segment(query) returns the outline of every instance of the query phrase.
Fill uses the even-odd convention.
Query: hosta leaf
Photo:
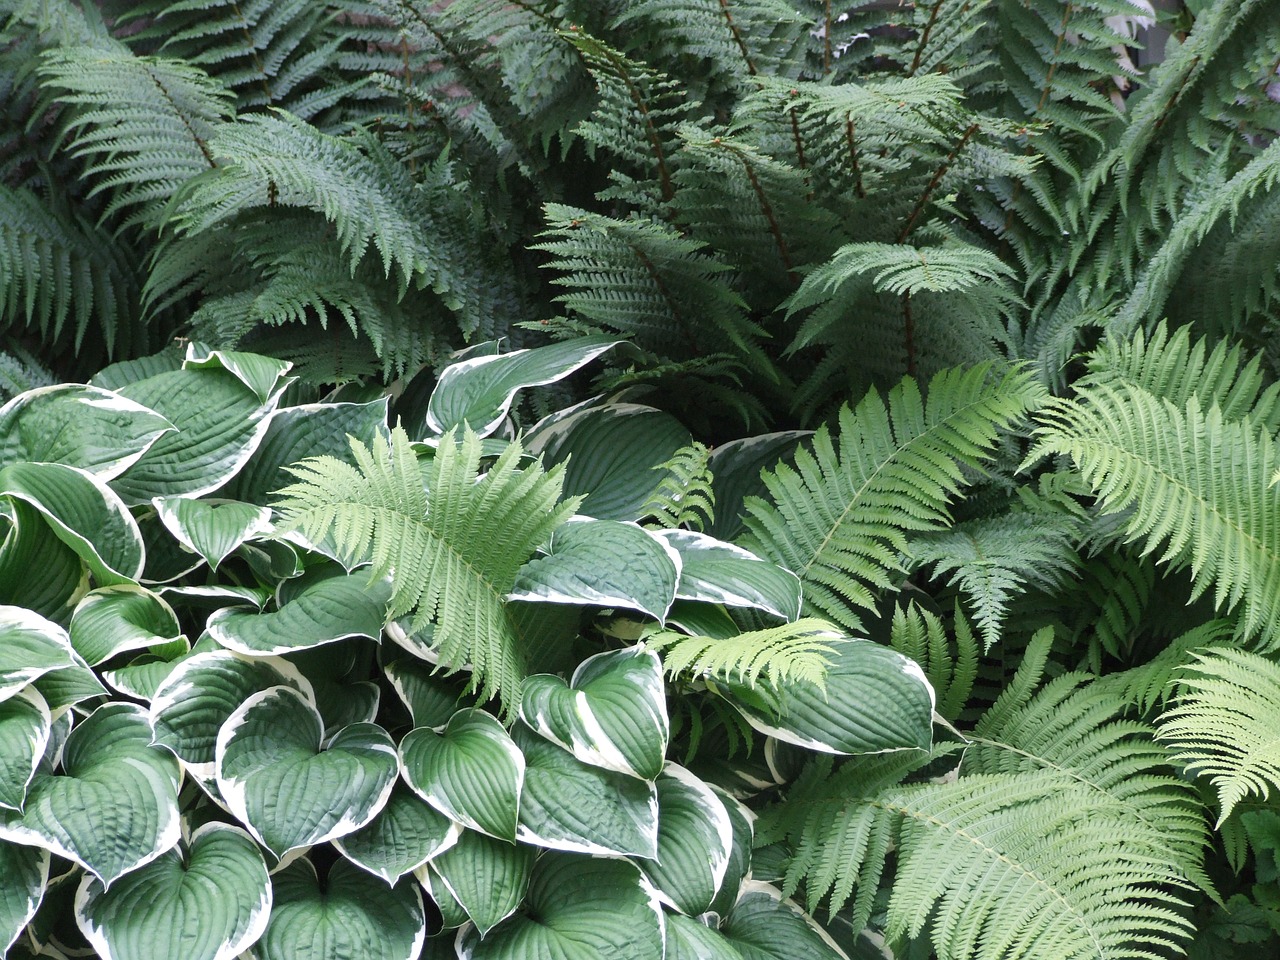
[[[520,822],[516,835],[520,841],[551,849],[602,855],[656,857],[658,849],[658,809],[656,792],[652,783],[582,763],[560,747],[538,736],[521,723],[513,731],[513,738],[526,758],[526,773],[520,800]]]
[[[0,838],[39,846],[79,863],[109,885],[116,878],[147,863],[178,842],[180,830],[177,802],[178,766],[170,755],[152,744],[152,730],[142,709],[128,703],[109,703],[99,708],[72,731],[62,752],[63,775],[39,771],[30,786],[22,814],[0,811]]]
[[[442,373],[429,401],[426,419],[428,428],[438,435],[467,423],[478,436],[486,436],[499,426],[516,394],[522,388],[552,383],[563,378],[621,342],[616,337],[590,336],[497,355],[477,356],[451,364]]]
[[[791,453],[802,440],[811,435],[811,431],[786,431],[733,440],[717,447],[710,457],[709,464],[713,477],[712,487],[715,501],[715,516],[713,525],[705,532],[722,540],[735,539],[743,530],[742,518],[744,501],[749,496],[767,496],[767,488],[760,475],[763,469],[772,468],[781,459]]]
[[[656,654],[635,647],[591,656],[577,668],[570,684],[551,675],[537,675],[527,680],[519,714],[524,722],[549,740],[567,749],[582,762],[653,781],[662,770],[670,731],[661,666]]]
[[[312,864],[301,858],[273,874],[274,903],[264,935],[251,952],[259,960],[417,960],[425,938],[426,921],[417,885],[408,878],[391,887],[342,859],[333,864],[322,888]]]
[[[637,610],[662,621],[674,600],[680,573],[680,554],[636,524],[581,518],[564,523],[553,534],[548,553],[530,560],[520,568],[508,599],[621,607]]]
[[[177,642],[139,655],[123,666],[102,671],[102,677],[111,688],[133,699],[150,702],[165,679],[183,662],[198,654],[215,651],[219,647],[205,634],[193,648],[183,637]]]
[[[459,960],[603,960],[663,960],[663,915],[646,890],[635,867],[626,861],[585,857],[568,854],[547,854],[539,860],[532,874],[525,909],[482,937],[476,927],[462,928],[456,941]]]
[[[22,607],[0,605],[0,701],[7,699],[37,678],[57,669],[72,666],[76,661],[68,634],[62,627]]]
[[[348,575],[308,575],[305,583],[299,585],[275,611],[264,612],[238,607],[225,608],[214,613],[207,622],[208,633],[223,646],[251,656],[271,655],[304,650],[352,637],[379,639],[390,593],[389,583],[383,579],[370,585],[367,573]]]
[[[656,536],[666,540],[681,556],[681,569],[676,598],[760,609],[788,621],[795,621],[800,616],[801,582],[795,574],[742,548],[693,531],[675,529],[654,532]]]
[[[108,692],[82,658],[73,652],[73,665],[48,672],[39,677],[33,684],[47,703],[51,711],[57,711],[64,707],[75,705],[99,696],[105,696]]]
[[[437,874],[482,935],[514,912],[524,898],[534,860],[535,849],[521,845],[514,845],[471,831],[465,831],[454,846],[429,863],[429,868]]]
[[[473,698],[464,693],[462,685],[440,674],[431,665],[403,656],[385,665],[384,671],[397,695],[409,711],[414,727],[425,727],[437,730],[443,728],[458,710],[472,705]]]
[[[515,841],[520,792],[525,772],[525,760],[519,749],[496,718],[476,708],[457,712],[439,735],[431,729],[418,728],[406,735],[400,745],[405,779],[414,790],[430,804],[453,819],[473,829],[510,842]]]
[[[208,349],[189,344],[182,368],[190,370],[224,370],[232,374],[251,390],[260,402],[267,403],[292,365],[287,361],[252,353]]]
[[[131,585],[119,585],[93,590],[81,600],[74,611],[69,630],[72,644],[90,666],[96,666],[125,651],[143,649],[168,643],[181,638],[181,629],[174,611],[161,597],[147,589]]]
[[[905,749],[927,749],[931,742],[934,693],[918,664],[888,648],[866,640],[832,641],[824,688],[804,681],[777,683],[765,680],[752,687],[728,681],[716,682],[754,728],[783,741],[825,753],[856,754]]]
[[[131,465],[162,435],[175,429],[166,419],[150,409],[106,390],[79,384],[61,384],[24,392],[0,408],[0,463],[23,461],[60,463],[82,469],[105,481],[112,479]]]
[[[734,907],[721,923],[720,933],[734,945],[743,960],[848,960],[847,956],[818,924],[790,900],[785,900],[776,888],[756,881],[743,883],[743,891]]]
[[[664,960],[744,960],[743,955],[733,943],[720,934],[717,930],[698,921],[678,914],[668,914],[665,919],[665,951]]]
[[[50,712],[45,700],[34,687],[27,687],[8,699],[0,701],[0,808],[16,811],[21,811],[28,786],[35,775],[49,741],[52,723]]]
[[[179,542],[202,557],[215,570],[224,559],[245,541],[271,528],[271,512],[269,508],[231,500],[199,500],[183,497],[157,498],[153,502],[160,520]]]
[[[414,875],[423,889],[434,903],[441,916],[442,930],[456,930],[470,922],[465,910],[448,888],[442,878],[431,869],[429,865],[425,865],[414,871]],[[451,938],[446,954],[449,960],[454,960]]]
[[[658,856],[654,861],[641,861],[638,866],[656,889],[658,898],[683,913],[694,917],[709,909],[724,880],[733,848],[733,826],[723,803],[710,787],[680,766],[670,763],[656,782],[659,812]]]
[[[0,840],[0,957],[8,956],[9,949],[35,914],[45,891],[50,862],[50,853],[44,849],[16,844]]]
[[[457,823],[434,809],[401,783],[397,782],[386,805],[368,825],[353,833],[334,841],[335,845],[349,860],[392,885],[399,879],[455,845],[464,829]]]
[[[275,687],[251,696],[223,724],[216,742],[217,786],[228,806],[260,842],[280,858],[288,852],[351,833],[369,823],[388,800],[398,772],[395,746],[387,732],[371,723],[349,725],[325,743],[323,722],[312,701],[292,687]]]
[[[744,805],[717,786],[711,787],[722,803],[729,818],[732,831],[732,844],[724,878],[719,891],[708,910],[721,916],[728,913],[737,899],[743,882],[751,870],[754,839],[754,816]]]
[[[104,889],[100,881],[86,874],[78,890],[75,903],[76,923],[104,960],[232,960],[258,939],[266,927],[272,900],[271,884],[263,857],[254,841],[243,830],[221,823],[208,823],[195,832],[185,852],[176,848]]]
[[[0,469],[0,494],[25,502],[38,511],[58,538],[76,553],[101,585],[136,582],[143,570],[143,545],[138,526],[119,497],[102,481],[83,471],[55,463],[16,463]]]
[[[155,742],[169,749],[200,777],[213,779],[217,735],[224,723],[251,695],[279,686],[288,686],[311,698],[312,686],[293,665],[279,658],[246,658],[232,652],[220,651],[197,654],[179,664],[159,686],[151,703],[149,714],[155,733]]]
[[[0,603],[14,603],[43,616],[63,622],[79,595],[89,587],[88,575],[78,555],[68,545],[53,535],[37,510],[25,503],[0,499]]]

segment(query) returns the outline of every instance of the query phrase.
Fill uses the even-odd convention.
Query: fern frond
[[[823,686],[829,656],[837,652],[831,643],[845,639],[845,635],[827,621],[816,618],[804,618],[776,627],[746,632],[727,638],[692,636],[666,631],[652,635],[645,642],[661,652],[665,669],[670,676],[688,675],[727,679],[753,686],[763,679],[776,684],[798,681]]]
[[[697,441],[678,450],[669,460],[652,468],[662,472],[662,479],[647,503],[642,508],[642,516],[664,528],[684,527],[700,532],[715,524],[713,477],[709,466],[710,448]]]
[[[1148,714],[1157,709],[1163,709],[1176,690],[1177,675],[1189,662],[1194,651],[1229,644],[1235,625],[1228,619],[1216,619],[1196,626],[1171,640],[1159,653],[1144,664],[1108,674],[1094,682],[1095,689],[1108,691],[1125,703],[1134,705],[1141,714]]]
[[[55,384],[57,380],[51,372],[43,367],[37,359],[25,351],[11,346],[9,350],[0,351],[0,396],[8,399],[26,391]]]
[[[1157,721],[1159,738],[1177,752],[1173,759],[1195,774],[1208,776],[1217,791],[1220,809],[1219,827],[1238,803],[1250,795],[1267,801],[1271,790],[1280,788],[1280,665],[1260,655],[1227,647],[1201,649],[1177,676],[1179,691],[1171,707]]]
[[[373,580],[391,574],[394,585],[387,620],[410,616],[414,633],[434,622],[434,640],[442,662],[456,670],[470,663],[475,671],[469,686],[487,699],[497,693],[508,713],[518,704],[524,650],[504,600],[515,582],[516,571],[576,508],[577,499],[558,503],[563,480],[563,466],[545,472],[539,463],[519,468],[523,450],[517,441],[509,445],[485,474],[480,475],[481,443],[469,430],[460,440],[446,434],[424,471],[406,434],[397,428],[389,444],[377,437],[371,449],[352,439],[355,466],[321,456],[290,468],[299,481],[280,491],[282,522],[316,540],[330,534],[347,562],[371,561]]]
[[[972,691],[978,668],[979,652],[977,641],[957,603],[954,616],[954,641],[949,639],[942,620],[936,615],[913,604],[895,608],[890,627],[889,646],[920,664],[936,695],[935,713],[951,723],[955,721]]]
[[[854,631],[862,625],[855,608],[874,609],[877,591],[892,587],[894,575],[901,573],[907,533],[942,528],[947,524],[947,503],[965,483],[963,468],[978,468],[993,448],[999,431],[1019,420],[1040,396],[1028,371],[983,364],[968,370],[955,369],[938,374],[929,384],[927,404],[914,380],[905,380],[884,399],[872,392],[854,410],[846,406],[840,411],[838,447],[826,426],[813,436],[813,450],[798,449],[794,467],[783,464],[762,474],[772,502],[748,498],[746,523],[752,550],[790,569],[802,579],[806,608]]]

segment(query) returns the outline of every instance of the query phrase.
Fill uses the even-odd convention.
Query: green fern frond
[[[43,367],[38,360],[27,352],[11,345],[9,350],[0,351],[0,395],[7,399],[32,389],[52,385],[58,381],[51,372]]]
[[[890,627],[889,646],[920,664],[936,695],[935,713],[950,722],[954,722],[964,707],[977,677],[979,654],[978,642],[957,603],[954,615],[954,640],[950,640],[941,618],[927,610],[923,610],[913,603],[904,608],[900,606],[894,610]]]
[[[431,462],[423,469],[404,430],[396,429],[389,444],[376,438],[371,449],[353,439],[354,466],[326,456],[305,461],[290,469],[300,481],[280,490],[282,523],[318,540],[330,534],[347,562],[372,561],[372,579],[391,574],[394,584],[387,620],[410,616],[414,633],[434,622],[434,639],[442,662],[456,670],[469,663],[475,670],[469,686],[486,698],[498,694],[508,714],[519,701],[523,654],[521,639],[504,602],[515,581],[516,571],[576,508],[577,499],[558,503],[563,480],[563,466],[544,471],[539,462],[520,469],[523,448],[517,441],[509,445],[484,475],[480,474],[481,442],[470,430],[459,440],[451,433],[442,438]]]
[[[1171,707],[1157,721],[1158,737],[1176,752],[1174,759],[1195,774],[1208,776],[1217,791],[1220,808],[1219,827],[1241,800],[1253,796],[1267,801],[1272,789],[1280,789],[1280,674],[1280,665],[1260,655],[1227,647],[1201,649],[1177,676],[1179,691]]]
[[[1095,682],[1095,689],[1106,690],[1127,704],[1132,704],[1143,716],[1164,707],[1177,690],[1176,676],[1189,663],[1192,653],[1199,650],[1229,644],[1235,626],[1229,619],[1216,619],[1196,626],[1169,641],[1163,649],[1146,663],[1124,670],[1110,673]]]
[[[846,636],[829,622],[816,618],[804,618],[776,627],[746,632],[727,638],[692,636],[666,631],[652,635],[645,642],[661,652],[665,669],[670,676],[688,675],[727,679],[753,686],[763,679],[773,683],[797,681],[823,686],[829,656],[837,652],[830,642],[840,642]]]
[[[684,527],[701,532],[715,524],[713,477],[709,466],[710,450],[706,445],[696,442],[680,449],[667,461],[652,468],[662,472],[662,478],[656,490],[642,509],[642,517],[664,528]]]
[[[884,399],[872,392],[854,409],[841,409],[837,442],[825,426],[813,437],[813,449],[800,448],[793,467],[783,464],[762,475],[773,503],[749,497],[746,521],[751,549],[795,572],[802,580],[806,608],[853,631],[862,625],[856,609],[874,610],[878,591],[890,588],[901,569],[907,533],[946,527],[948,502],[965,484],[964,468],[978,468],[994,447],[999,431],[1019,420],[1038,401],[1039,393],[1029,372],[986,364],[966,370],[955,369],[938,374],[929,384],[927,404],[914,380],[905,380]]]

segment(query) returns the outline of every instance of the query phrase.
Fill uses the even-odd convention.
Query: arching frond
[[[709,464],[710,448],[696,440],[693,444],[680,448],[669,460],[652,468],[662,472],[662,480],[642,510],[646,519],[664,528],[684,527],[700,532],[714,525],[715,521],[713,478]]]
[[[948,722],[954,722],[971,694],[978,670],[979,650],[977,639],[957,604],[954,617],[954,639],[950,639],[941,618],[913,603],[904,608],[900,606],[894,610],[890,628],[889,645],[920,664],[936,694],[935,712]]]
[[[1159,653],[1146,663],[1121,671],[1110,673],[1095,682],[1095,689],[1105,689],[1126,703],[1134,705],[1140,713],[1146,715],[1158,709],[1162,710],[1176,691],[1178,674],[1191,662],[1193,653],[1199,650],[1229,644],[1235,626],[1229,619],[1216,619],[1200,624],[1172,639]]]
[[[753,686],[763,678],[774,684],[798,680],[822,686],[829,657],[837,651],[830,643],[844,640],[846,635],[828,622],[817,618],[804,618],[777,627],[745,632],[724,639],[664,632],[649,637],[645,642],[661,652],[666,671],[673,676],[684,674],[728,679]]]

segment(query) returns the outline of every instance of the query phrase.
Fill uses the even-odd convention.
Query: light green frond
[[[654,493],[642,509],[644,517],[664,528],[686,527],[699,532],[715,525],[713,478],[709,463],[711,451],[706,445],[696,442],[680,449],[667,461],[652,468],[662,472],[662,479]]]
[[[475,670],[470,686],[487,699],[497,693],[508,711],[518,703],[524,653],[521,638],[505,605],[519,567],[549,538],[551,531],[573,513],[577,501],[558,502],[563,479],[562,466],[544,472],[539,462],[520,469],[521,444],[512,442],[484,475],[480,474],[481,442],[470,430],[459,440],[451,433],[442,438],[431,462],[423,469],[404,430],[395,430],[390,444],[376,438],[372,449],[352,440],[355,467],[327,457],[304,461],[291,469],[300,481],[280,491],[283,523],[317,539],[330,534],[348,561],[371,561],[373,580],[390,574],[394,585],[387,620],[410,616],[415,633],[434,623],[434,642],[442,662],[455,670],[469,664]]]
[[[899,607],[894,610],[890,627],[889,646],[919,663],[936,694],[935,712],[949,722],[954,722],[966,704],[978,673],[979,649],[977,639],[957,604],[954,614],[954,639],[949,638],[942,619],[933,613],[912,603],[905,608]]]
[[[646,639],[647,644],[661,651],[666,672],[673,677],[683,674],[724,678],[754,686],[762,677],[772,683],[799,681],[822,686],[829,655],[836,653],[830,642],[846,639],[845,634],[828,622],[817,618],[804,618],[777,627],[747,632],[723,639],[663,632]]]
[[[1127,704],[1132,704],[1144,715],[1158,709],[1163,709],[1178,688],[1175,681],[1182,669],[1188,665],[1193,653],[1202,649],[1229,644],[1235,626],[1229,619],[1217,619],[1198,625],[1174,638],[1155,656],[1145,663],[1125,670],[1110,673],[1094,682],[1094,689],[1106,689]]]
[[[794,467],[783,464],[762,475],[772,503],[756,498],[747,499],[747,525],[751,548],[795,572],[802,580],[806,608],[854,631],[862,622],[856,609],[873,610],[878,591],[889,588],[901,571],[907,533],[946,527],[948,503],[965,483],[964,468],[979,468],[993,448],[999,431],[1019,420],[1040,396],[1029,371],[984,364],[965,370],[944,371],[929,383],[927,404],[914,380],[904,380],[883,400],[873,391],[855,408],[840,410],[838,441],[825,426],[814,435],[812,453],[804,447],[797,452]]]
[[[1220,807],[1219,826],[1241,800],[1251,796],[1267,801],[1272,789],[1280,789],[1280,670],[1280,665],[1259,655],[1225,646],[1193,653],[1193,661],[1177,674],[1179,691],[1171,707],[1157,720],[1159,738],[1177,752],[1174,759],[1196,775],[1208,776],[1217,791]]]

